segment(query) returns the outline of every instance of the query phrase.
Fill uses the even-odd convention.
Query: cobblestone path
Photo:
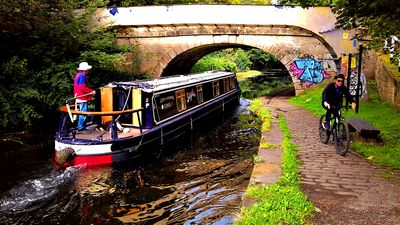
[[[312,222],[315,224],[361,224],[400,224],[400,175],[399,171],[388,170],[379,166],[374,165],[353,151],[350,151],[344,158],[336,153],[333,143],[323,144],[319,141],[318,132],[318,127],[319,119],[303,109],[288,103],[285,97],[276,97],[271,99],[265,98],[261,98],[267,107],[273,108],[283,115],[292,134],[292,141],[299,146],[298,158],[301,162],[299,168],[302,179],[301,184],[302,190],[319,210]]]

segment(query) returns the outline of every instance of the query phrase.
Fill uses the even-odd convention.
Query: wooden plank
[[[142,107],[142,93],[141,89],[133,89],[132,92],[132,109],[141,109]],[[135,126],[139,127],[139,121],[137,115],[137,113],[132,113],[132,124]],[[141,122],[142,125],[143,123],[142,116],[142,112],[139,112],[139,118]]]
[[[347,119],[348,124],[358,132],[361,134],[365,134],[376,135],[380,134],[380,130],[372,126],[372,125],[365,121],[361,119],[357,118],[349,118],[351,119]]]
[[[102,88],[100,89],[101,93],[101,111],[104,112],[108,112],[113,111],[113,89],[111,88]],[[102,124],[112,120],[112,116],[102,116]]]

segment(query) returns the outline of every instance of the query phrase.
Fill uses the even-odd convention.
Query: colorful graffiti
[[[114,16],[118,13],[119,13],[118,8],[114,7],[113,8],[109,8],[109,13]]]
[[[330,78],[330,74],[329,74],[324,70],[322,61],[317,61],[319,60],[314,59],[314,57],[309,55],[305,55],[302,57],[298,57],[294,59],[289,68],[289,70],[292,74],[292,76],[296,76],[299,80],[307,86],[307,87],[312,85],[313,84],[321,83],[324,79]]]
[[[352,96],[355,96],[356,94],[358,82],[357,72],[356,70],[352,70],[351,72],[350,79],[349,91]],[[363,73],[361,73],[360,82],[361,83],[360,86],[359,95],[360,97],[364,97],[367,94],[366,79]]]

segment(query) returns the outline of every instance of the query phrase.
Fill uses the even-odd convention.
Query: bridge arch
[[[239,44],[221,43],[215,43],[213,44],[207,44],[199,46],[194,47],[183,52],[179,54],[170,61],[163,70],[161,74],[161,77],[179,74],[185,74],[189,73],[192,68],[197,62],[199,60],[203,57],[213,52],[229,48],[248,48],[249,46]]]
[[[118,36],[118,44],[125,45],[134,44],[138,46],[141,58],[140,70],[151,74],[155,77],[189,73],[194,64],[202,57],[212,52],[228,48],[249,47],[260,49],[275,56],[291,73],[294,86],[297,94],[301,92],[312,83],[318,83],[337,71],[334,59],[338,57],[332,46],[322,37],[309,30],[297,26],[281,25],[211,24],[170,24],[168,25],[137,26],[121,27]],[[304,69],[304,63],[308,63],[308,67]]]

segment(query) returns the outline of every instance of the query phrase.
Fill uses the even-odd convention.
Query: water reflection
[[[200,132],[192,133],[172,146],[168,146],[162,150],[162,154],[157,154],[115,166],[91,168],[70,167],[60,171],[49,171],[41,177],[33,176],[29,179],[13,181],[16,186],[2,195],[0,205],[0,224],[11,224],[163,224],[231,224],[239,210],[242,195],[248,183],[253,165],[251,154],[256,153],[260,135],[258,122],[247,112],[247,103],[242,101],[242,106],[237,109],[233,115],[225,116],[222,125],[215,127],[205,127]],[[213,122],[209,124],[219,124]]]

